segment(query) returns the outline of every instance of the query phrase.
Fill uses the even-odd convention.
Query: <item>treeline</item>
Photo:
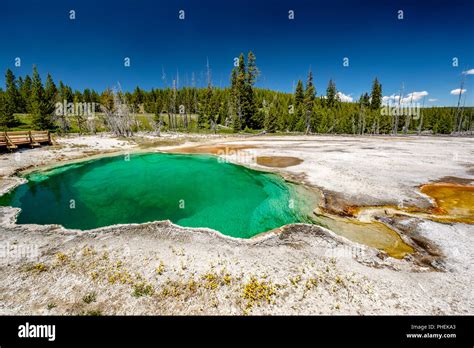
[[[235,132],[244,131],[291,132],[345,134],[388,134],[428,132],[446,134],[457,132],[472,131],[474,119],[473,108],[437,107],[423,108],[419,109],[419,115],[388,115],[382,111],[382,85],[375,78],[369,92],[365,93],[355,102],[346,102],[341,100],[334,81],[330,80],[324,92],[319,94],[313,80],[313,73],[309,71],[306,81],[298,81],[294,94],[280,92],[258,88],[254,86],[259,74],[254,53],[249,52],[246,58],[242,53],[232,71],[229,88],[217,88],[212,85],[209,70],[206,89],[189,86],[178,87],[175,79],[170,87],[145,91],[138,87],[132,92],[117,91],[109,88],[99,93],[91,89],[73,91],[71,87],[60,81],[57,85],[49,73],[44,84],[35,66],[31,76],[15,77],[12,71],[8,69],[5,76],[6,85],[4,90],[0,89],[0,127],[7,130],[20,124],[16,114],[30,114],[33,128],[53,130],[58,127],[67,129],[64,115],[58,115],[55,111],[56,103],[95,103],[95,112],[101,112],[104,108],[114,111],[114,93],[118,93],[125,100],[133,114],[147,113],[153,115],[152,120],[159,128],[194,131],[201,129],[228,129]],[[86,131],[79,126],[79,131]]]

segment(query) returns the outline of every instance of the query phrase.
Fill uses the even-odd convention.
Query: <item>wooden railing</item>
[[[0,148],[5,147],[8,149],[16,149],[20,145],[29,145],[33,147],[41,146],[42,143],[52,144],[51,135],[49,131],[14,131],[10,132],[0,132]]]

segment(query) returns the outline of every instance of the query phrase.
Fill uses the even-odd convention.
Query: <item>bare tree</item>
[[[113,106],[106,107],[108,106],[101,105],[101,109],[105,116],[105,122],[110,131],[114,133],[115,135],[128,137],[133,136],[132,126],[134,125],[135,121],[135,115],[132,109],[128,104],[124,95],[121,90],[120,85],[112,89],[113,102]]]
[[[420,135],[422,130],[423,124],[423,113],[424,107],[425,97],[423,97],[422,107],[420,113],[420,119],[418,127],[418,135]]]
[[[69,119],[66,114],[66,111],[63,112],[59,114],[55,113],[53,113],[53,121],[59,125],[59,130],[60,128],[61,133],[66,133],[71,127],[71,125]]]
[[[462,74],[460,85],[460,87],[458,97],[457,108],[456,106],[454,121],[455,119],[454,126],[454,133],[459,132],[461,132],[462,128],[463,115],[464,111],[464,103],[461,107],[461,102],[462,96],[464,89],[463,89],[465,81],[465,76],[466,75]]]
[[[403,131],[405,135],[406,133],[407,135],[408,131],[411,121],[411,112],[408,112],[407,116],[406,114],[405,117],[405,123]],[[413,93],[411,93],[410,104],[411,109],[413,106]]]
[[[398,105],[398,112],[396,112],[393,128],[392,132],[394,136],[398,134],[399,114],[401,109],[401,101],[403,97],[404,89],[404,84],[402,83],[401,89],[399,94]]]
[[[168,114],[170,130],[176,128],[176,115],[175,117],[176,111],[177,90],[177,83],[175,78],[173,81],[172,89],[172,93],[170,95],[170,105],[168,109]]]
[[[159,109],[157,104],[155,112],[157,117],[157,120],[156,117],[153,123],[152,122],[153,129],[158,137],[162,136],[161,135],[161,130],[163,126],[163,114],[166,110],[166,104],[162,102],[161,109],[160,107]],[[162,74],[161,78],[163,83],[163,85],[166,89],[167,84],[166,75],[163,65],[162,68]]]
[[[96,134],[96,123],[95,116],[91,115],[92,116],[88,116],[87,119],[86,124],[87,122],[87,128],[90,134]]]
[[[461,109],[460,114],[458,125],[458,131],[460,134],[463,130],[464,116],[465,106],[466,100],[466,96],[464,96],[464,101],[463,101]]]
[[[366,113],[364,105],[361,102],[359,110],[358,117],[357,134],[359,135],[363,135],[365,131],[366,115]]]

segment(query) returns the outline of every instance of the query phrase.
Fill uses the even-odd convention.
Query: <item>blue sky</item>
[[[62,80],[74,89],[93,88],[100,91],[119,82],[124,90],[131,90],[137,85],[145,89],[163,87],[162,70],[166,73],[168,86],[178,71],[181,85],[190,84],[193,71],[198,85],[205,85],[206,59],[210,63],[214,85],[227,87],[234,57],[251,50],[255,53],[261,74],[256,86],[290,92],[298,79],[305,79],[309,67],[313,70],[318,95],[324,94],[329,79],[333,77],[339,91],[356,99],[364,92],[369,90],[375,76],[382,82],[384,96],[397,95],[403,83],[405,95],[416,91],[415,99],[426,92],[425,105],[454,105],[458,98],[449,92],[459,87],[461,76],[465,77],[466,105],[474,105],[474,75],[461,75],[474,67],[474,0],[345,0],[272,0],[215,1],[211,0],[119,0],[115,1],[69,0],[48,1],[3,0],[0,6],[0,72],[0,85],[4,85],[3,71],[10,67],[17,76],[31,73],[32,64],[36,64],[43,77],[49,72],[56,81]],[[69,10],[76,10],[76,20],[69,20]],[[185,20],[178,20],[178,10],[185,10]],[[288,20],[288,10],[295,10],[295,20]],[[131,67],[124,67],[124,57],[131,58]],[[453,57],[458,57],[459,67],[452,67]],[[16,56],[21,58],[21,67],[14,66]],[[349,67],[343,67],[343,57],[349,58]],[[404,19],[398,20],[398,10],[403,10]]]

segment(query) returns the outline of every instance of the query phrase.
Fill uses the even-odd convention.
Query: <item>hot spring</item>
[[[180,226],[210,228],[232,237],[249,238],[255,235],[290,223],[311,222],[310,215],[314,205],[311,195],[305,188],[287,182],[277,175],[257,171],[222,161],[214,156],[153,153],[106,157],[57,167],[47,171],[35,172],[24,177],[29,181],[0,198],[0,205],[22,208],[17,220],[17,224],[59,224],[67,228],[86,230],[110,225],[168,220]]]

